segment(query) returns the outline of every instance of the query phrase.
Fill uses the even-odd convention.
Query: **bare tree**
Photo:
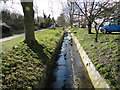
[[[102,18],[103,19],[101,23],[99,24],[94,20],[95,25],[95,29],[96,33],[95,42],[99,41],[98,40],[97,37],[98,39],[98,32],[100,28],[103,24],[105,21],[106,20],[110,18],[114,12],[117,7],[116,6],[117,3],[108,3],[110,4],[108,5],[112,7],[106,7],[100,5],[101,8],[103,8],[103,11],[99,14],[98,18],[96,15],[96,19],[98,19]]]
[[[109,4],[109,0],[108,0],[105,2],[100,1],[102,2],[95,2],[95,0],[92,0],[90,3],[89,0],[85,0],[84,2],[75,1],[75,3],[79,9],[84,15],[86,18],[88,22],[88,34],[91,34],[91,30],[93,22],[97,19],[96,18],[100,16],[102,12],[103,14],[104,12],[104,8],[103,7],[109,8],[112,6]]]
[[[69,1],[67,2],[69,11],[70,21],[71,28],[73,28],[73,20],[74,8],[74,3],[75,2]]]
[[[37,1],[35,1],[36,5],[33,6],[33,7],[35,14],[37,17],[36,23],[38,24],[39,22],[39,9],[37,3]]]

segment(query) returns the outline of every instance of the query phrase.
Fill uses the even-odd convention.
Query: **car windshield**
[[[119,25],[118,22],[119,21],[113,21],[108,25]]]
[[[118,25],[120,25],[120,20],[118,20]]]

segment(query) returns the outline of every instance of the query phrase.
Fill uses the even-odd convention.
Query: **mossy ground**
[[[96,67],[96,68],[100,73],[105,78],[112,88],[119,88],[120,90],[120,33],[105,34],[99,33],[98,38],[98,42],[95,42],[95,34],[88,34],[88,33],[87,29],[77,28],[71,28],[70,30],[72,31],[77,38],[82,46],[86,52],[86,53],[92,61],[93,63]]]
[[[3,48],[3,51],[1,55],[2,61],[0,64],[1,65],[2,73],[0,72],[1,73],[0,76],[2,76],[2,80],[0,82],[2,82],[3,87],[1,87],[5,89],[26,88],[36,88],[36,86],[39,86],[40,81],[45,74],[45,70],[47,69],[47,64],[51,62],[50,59],[54,50],[55,50],[57,44],[63,34],[63,32],[62,28],[58,28],[55,30],[49,30],[36,33],[35,35],[38,42],[38,43],[32,45],[31,47],[26,44],[23,42],[22,41],[23,37],[16,38],[18,39],[18,42],[15,43],[15,42],[11,44],[12,41],[14,41],[14,39],[9,41],[7,41],[8,44],[10,44],[11,48],[8,50],[4,50]],[[7,42],[2,42],[5,48],[6,49],[7,49],[8,45],[6,45],[5,44]],[[17,45],[15,44],[18,43]]]

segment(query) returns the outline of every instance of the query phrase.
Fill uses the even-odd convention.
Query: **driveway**
[[[4,38],[1,38],[0,41],[1,42],[13,39],[19,37],[24,36],[26,34],[24,33],[20,34],[16,34],[12,36]],[[38,32],[47,30],[49,29],[41,29],[43,30],[39,30],[35,31],[35,33]]]

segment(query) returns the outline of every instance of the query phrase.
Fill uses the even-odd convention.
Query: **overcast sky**
[[[34,6],[37,7],[39,14],[39,16],[43,16],[43,12],[48,15],[49,15],[50,13],[51,17],[54,17],[56,20],[57,18],[62,11],[62,8],[66,5],[67,1],[68,0],[33,0],[34,2]],[[10,10],[12,12],[16,12],[22,14],[23,14],[22,5],[21,7],[20,0],[10,0],[6,2],[6,3],[5,5],[3,1],[0,1],[0,10],[4,8],[6,8]]]

